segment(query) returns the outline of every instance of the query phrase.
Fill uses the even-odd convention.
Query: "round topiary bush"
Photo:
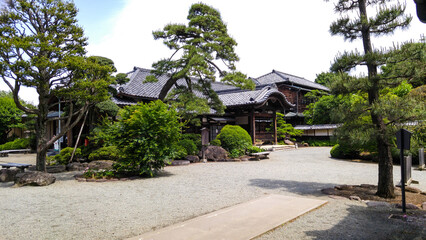
[[[233,155],[240,155],[238,156],[244,155],[246,149],[250,146],[252,146],[252,140],[250,135],[242,127],[235,125],[227,125],[222,128],[222,129],[217,138],[220,142],[222,147]]]
[[[358,157],[359,154],[357,150],[355,150],[348,146],[337,144],[333,146],[333,147],[330,151],[330,155],[334,158],[338,158],[342,159],[349,158],[354,158]]]
[[[196,155],[198,152],[196,144],[190,139],[183,139],[179,141],[178,144],[180,146],[186,150],[187,155]]]

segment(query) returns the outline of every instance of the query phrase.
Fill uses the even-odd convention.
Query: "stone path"
[[[166,240],[171,239],[178,240],[205,239],[203,240],[225,239],[244,240],[256,237],[321,206],[328,202],[323,200],[287,196],[273,194],[213,212],[199,217],[158,230],[129,239],[130,240],[143,240],[147,239],[158,240]]]

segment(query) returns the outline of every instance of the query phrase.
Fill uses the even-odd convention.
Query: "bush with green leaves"
[[[213,146],[221,146],[221,141],[217,138],[213,139],[212,142],[211,140],[209,144]]]
[[[217,139],[220,140],[222,147],[229,152],[231,157],[237,157],[245,154],[246,149],[250,146],[252,146],[252,139],[250,135],[241,127],[237,125],[227,125],[222,128],[220,133],[218,134]]]
[[[184,133],[186,134],[182,134],[182,138],[181,139],[183,140],[188,139],[192,141],[193,141],[193,142],[196,146],[197,150],[200,151],[202,147],[201,134],[191,133]]]
[[[62,149],[59,154],[56,155],[49,159],[50,162],[56,165],[65,165],[69,163],[70,161],[71,156],[74,149],[73,147],[67,147],[63,149]],[[77,147],[74,155],[74,159],[75,159],[81,156],[81,149]]]
[[[355,158],[359,156],[359,152],[358,151],[353,149],[349,146],[345,145],[337,144],[333,146],[333,147],[330,151],[330,155],[334,158],[342,159]]]
[[[135,174],[145,176],[154,176],[156,172],[162,168],[168,160],[172,159],[175,154],[177,142],[181,137],[181,130],[184,124],[179,121],[178,112],[159,100],[144,104],[141,103],[121,109],[118,115],[118,121],[114,122],[104,121],[103,125],[94,132],[96,137],[92,138],[97,142],[102,142],[106,145],[111,146],[115,146],[119,149],[121,156],[117,161],[116,168],[119,171],[133,172]]]
[[[256,153],[263,152],[264,150],[256,146],[249,146],[246,151],[248,152],[246,153]]]
[[[187,155],[194,155],[198,154],[197,146],[196,145],[192,140],[188,139],[183,139],[178,142],[178,145],[185,149]]]
[[[114,160],[114,161],[118,159],[120,155],[119,156],[119,152],[116,146],[108,146],[106,147],[102,147],[90,153],[88,157],[89,161],[100,160]]]
[[[24,149],[29,148],[30,146],[30,139],[26,138],[19,138],[7,143],[0,145],[0,151],[3,150]]]

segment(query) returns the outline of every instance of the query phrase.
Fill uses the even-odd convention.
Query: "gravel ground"
[[[266,194],[279,194],[323,199],[328,200],[328,204],[262,236],[258,239],[373,239],[426,239],[425,226],[388,218],[390,214],[401,212],[395,209],[367,208],[364,203],[345,200],[336,200],[321,194],[321,189],[341,184],[377,184],[377,164],[330,159],[329,154],[330,148],[301,148],[299,149],[272,153],[269,160],[242,162],[201,163],[175,167],[167,167],[158,178],[98,183],[78,182],[73,179],[74,172],[56,175],[58,179],[55,184],[45,187],[33,187],[11,188],[11,183],[0,183],[0,226],[1,232],[0,239],[122,239],[134,236],[230,206],[257,198]],[[421,183],[417,187],[426,192],[426,172],[412,171],[413,178]],[[394,170],[395,184],[400,177],[398,166]],[[0,161],[10,161],[3,158]]]

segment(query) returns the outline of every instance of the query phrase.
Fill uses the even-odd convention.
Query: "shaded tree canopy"
[[[197,101],[204,105],[205,101],[196,96],[195,92],[201,93],[209,98],[209,105],[220,113],[223,113],[224,107],[217,95],[211,88],[211,82],[215,82],[217,73],[222,82],[246,89],[254,89],[255,85],[247,76],[236,70],[235,64],[239,59],[235,51],[236,41],[228,34],[226,25],[222,20],[219,11],[209,6],[202,3],[192,4],[187,17],[189,24],[168,24],[161,30],[153,32],[154,39],[162,39],[164,44],[173,52],[170,57],[159,61],[153,64],[153,76],[147,78],[147,81],[157,81],[156,77],[166,74],[169,78],[160,93],[159,98],[164,100],[168,92],[173,86],[177,87],[172,91],[170,99],[184,102],[188,100]],[[178,86],[176,82],[180,79],[184,79],[187,84]],[[184,93],[183,99],[178,97]]]

